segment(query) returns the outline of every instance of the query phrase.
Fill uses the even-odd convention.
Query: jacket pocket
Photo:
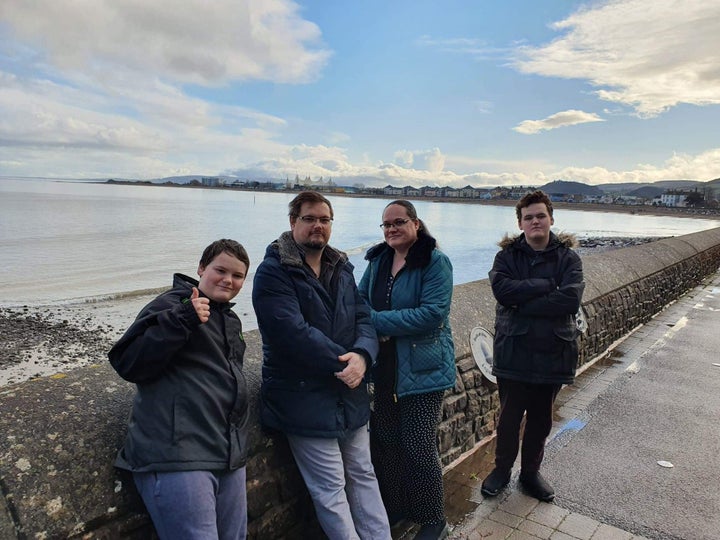
[[[528,318],[515,314],[504,314],[497,314],[495,324],[496,334],[511,336],[516,336],[528,334],[530,327],[530,323]]]
[[[412,342],[410,348],[410,367],[413,372],[418,372],[431,371],[440,368],[442,361],[442,357],[440,347],[440,341],[438,337]]]
[[[553,329],[554,334],[559,338],[564,341],[573,341],[578,337],[579,333],[577,326],[574,322],[574,319],[562,325],[555,326]]]

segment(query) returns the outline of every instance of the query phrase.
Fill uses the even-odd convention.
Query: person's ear
[[[203,274],[205,270],[205,267],[201,265],[199,265],[197,270],[198,276],[202,277]]]

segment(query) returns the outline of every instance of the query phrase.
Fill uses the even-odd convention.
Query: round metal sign
[[[493,358],[493,336],[491,332],[482,327],[474,327],[470,333],[470,343],[473,356],[478,367],[482,373],[491,383],[497,383],[496,377],[492,374]]]
[[[585,333],[588,328],[587,320],[582,306],[581,306],[578,311],[575,317],[576,325],[579,333]]]

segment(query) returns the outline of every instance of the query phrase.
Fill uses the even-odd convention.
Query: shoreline
[[[645,205],[632,205],[553,201],[553,210],[571,210],[638,215],[684,217],[702,219],[720,219],[720,209],[702,208],[668,207]],[[379,194],[335,192],[320,191],[324,196],[333,197],[366,198],[392,200],[403,198],[413,201],[424,201],[440,203],[476,204],[480,205],[514,207],[518,201],[510,199],[477,199],[446,197],[403,196]],[[113,181],[91,182],[102,185],[121,185],[172,188],[195,189],[271,193],[300,193],[296,190],[278,190],[250,189],[234,187],[220,186],[215,187],[185,184],[158,184],[140,181],[112,180]]]
[[[147,295],[105,300],[90,303],[44,306],[0,307],[0,332],[3,336],[0,346],[0,391],[7,387],[40,377],[51,376],[62,377],[65,372],[80,367],[107,362],[107,352],[132,322],[140,310],[157,295],[153,293]],[[652,242],[662,238],[595,237],[579,240],[580,245],[575,250],[582,256]],[[243,324],[243,331],[247,332],[258,328],[252,313],[238,313]]]

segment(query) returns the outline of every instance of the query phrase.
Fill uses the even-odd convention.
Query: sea
[[[3,278],[0,282],[0,307],[29,307],[77,305],[134,299],[148,300],[170,285],[173,273],[181,272],[196,278],[198,260],[204,247],[218,238],[232,238],[245,245],[251,261],[249,276],[235,306],[247,330],[256,327],[250,299],[253,272],[262,259],[268,244],[289,228],[286,207],[295,194],[141,185],[120,185],[76,180],[0,177],[0,262]],[[500,239],[507,233],[519,233],[513,207],[446,202],[414,201],[419,215],[453,263],[455,284],[487,278]],[[580,237],[661,237],[676,236],[720,226],[720,220],[557,209],[554,230],[571,232]],[[349,254],[358,281],[367,265],[364,256],[368,248],[382,240],[381,216],[388,199],[329,196],[335,212],[331,244]]]

